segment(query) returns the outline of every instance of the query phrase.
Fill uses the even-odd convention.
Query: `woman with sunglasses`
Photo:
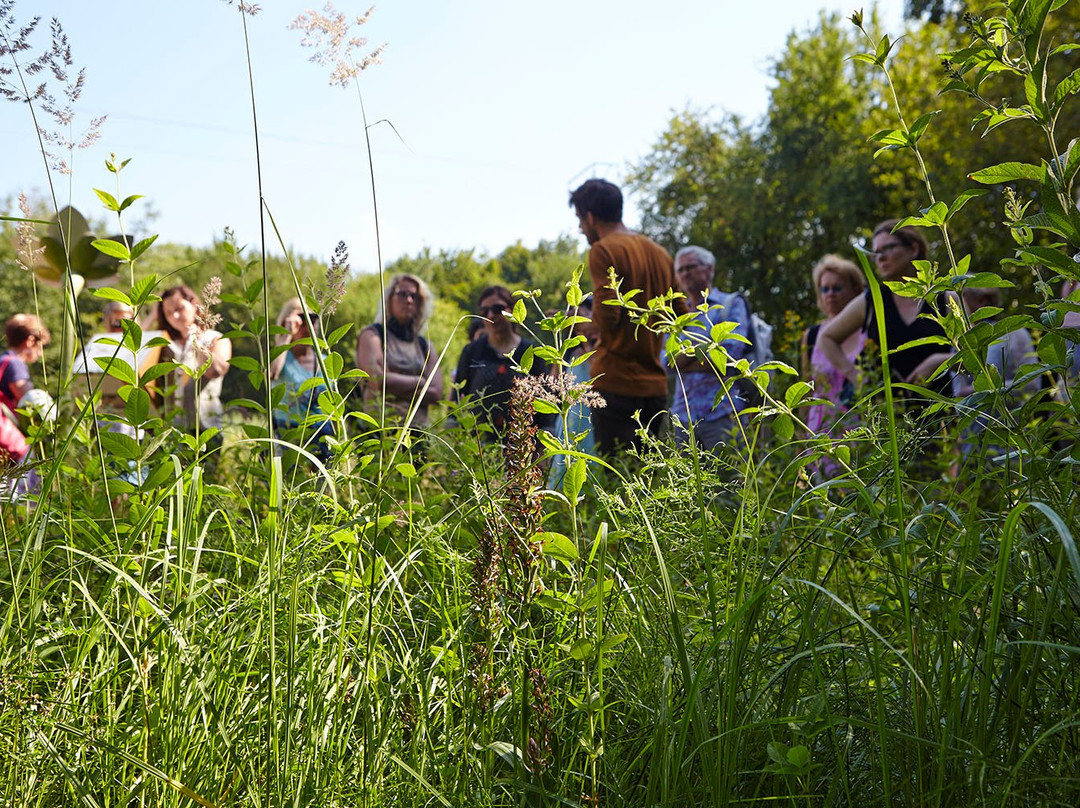
[[[469,396],[480,417],[489,422],[497,433],[502,433],[506,423],[512,383],[522,375],[513,370],[533,343],[521,336],[505,313],[513,308],[513,295],[506,287],[495,285],[484,289],[478,297],[478,313],[485,321],[484,328],[477,338],[466,345],[462,352],[454,378],[461,386],[459,396]],[[541,376],[548,372],[548,364],[537,357],[530,368],[530,375]]]
[[[398,274],[390,278],[374,322],[360,333],[356,353],[356,365],[368,374],[364,387],[364,398],[370,412],[379,407],[379,400],[384,399],[390,409],[404,420],[415,406],[414,426],[427,426],[429,405],[443,398],[443,381],[438,369],[438,357],[422,333],[434,309],[434,301],[431,291],[423,280],[413,274]]]
[[[832,402],[832,406],[823,404],[810,407],[807,416],[807,424],[814,434],[828,434],[832,431],[847,408],[840,400],[846,376],[826,357],[818,336],[851,302],[864,294],[865,280],[859,268],[852,262],[831,253],[818,261],[812,269],[812,278],[817,295],[817,304],[825,319],[804,331],[801,344],[802,375],[805,380],[814,382],[815,396]],[[845,358],[854,363],[862,349],[866,335],[859,329],[847,336],[841,345]]]
[[[893,380],[913,384],[925,383],[952,354],[945,345],[929,343],[898,349],[917,340],[946,337],[944,329],[932,316],[944,311],[944,297],[933,301],[897,295],[883,284],[881,288],[885,337],[889,354],[889,363]],[[870,289],[851,300],[843,310],[822,328],[817,338],[823,358],[840,372],[853,390],[859,381],[857,365],[846,353],[844,347],[850,337],[860,331],[868,341],[878,342],[879,330]],[[927,259],[929,245],[921,232],[910,226],[895,229],[899,220],[891,219],[881,223],[873,230],[872,253],[881,281],[901,281],[915,276],[914,261]],[[946,395],[951,384],[948,375],[944,374],[933,381],[929,388]]]

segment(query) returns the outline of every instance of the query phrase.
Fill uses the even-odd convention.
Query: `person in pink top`
[[[865,278],[855,263],[830,253],[816,263],[811,272],[819,308],[825,319],[804,331],[801,344],[802,372],[803,379],[813,383],[815,396],[827,400],[832,403],[811,406],[807,415],[807,425],[814,434],[836,436],[845,430],[839,425],[851,402],[845,394],[845,375],[827,359],[817,338],[821,329],[828,325],[850,302],[865,291]],[[840,344],[845,357],[854,363],[864,346],[865,333],[857,329]],[[819,470],[827,476],[834,476],[835,464],[827,460]]]

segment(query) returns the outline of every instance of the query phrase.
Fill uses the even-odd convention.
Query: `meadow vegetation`
[[[740,372],[764,393],[745,448],[715,455],[651,442],[640,456],[609,464],[578,452],[573,435],[537,434],[532,410],[567,410],[582,390],[517,387],[505,442],[490,442],[469,410],[446,406],[422,433],[360,409],[351,357],[357,326],[370,322],[384,275],[350,276],[342,298],[313,261],[242,249],[229,237],[212,254],[118,237],[101,248],[120,255],[121,279],[92,302],[64,272],[64,295],[5,262],[5,281],[78,341],[105,298],[147,306],[178,269],[193,286],[217,274],[226,280],[220,310],[238,350],[231,375],[239,403],[223,435],[183,433],[154,400],[174,368],[163,364],[142,374],[114,359],[105,372],[123,382],[124,410],[104,414],[98,397],[59,396],[59,417],[30,423],[42,484],[37,498],[0,505],[0,797],[11,806],[787,805],[1073,805],[1080,794],[1080,567],[1076,437],[1080,400],[1065,373],[1080,334],[1062,323],[1080,304],[1053,297],[1058,280],[1079,279],[1080,215],[1075,206],[1080,148],[1068,124],[1080,74],[1058,68],[1078,47],[1055,33],[1078,5],[1067,0],[1013,0],[992,15],[964,19],[966,41],[947,56],[950,90],[938,103],[975,100],[981,128],[1038,131],[1042,155],[963,167],[998,200],[987,215],[1012,241],[975,270],[955,233],[976,194],[940,189],[927,167],[935,117],[908,114],[891,38],[866,35],[861,14],[852,21],[861,45],[837,49],[891,104],[892,120],[872,132],[850,131],[843,150],[903,161],[924,194],[910,220],[935,232],[940,263],[922,262],[918,278],[895,291],[914,295],[1023,282],[1039,299],[994,323],[990,311],[943,313],[957,368],[973,375],[974,393],[960,401],[938,397],[927,412],[905,412],[887,375],[856,404],[861,426],[842,441],[807,437],[800,413],[814,392],[779,361],[772,375],[742,362]],[[564,367],[576,342],[572,312],[583,295],[576,244],[563,240],[486,259],[466,253],[407,256],[386,268],[419,273],[440,297],[430,336],[451,367],[475,290],[495,279],[524,290],[513,317],[542,341],[536,355]],[[302,433],[274,434],[265,413],[276,402],[267,377],[277,305],[298,291],[324,320],[321,410],[335,422],[329,461],[307,454]],[[1021,324],[1041,334],[1039,355],[1012,386],[1043,375],[1056,383],[1020,398],[985,361],[987,345]],[[29,64],[17,43],[32,36],[0,1],[5,87]],[[628,315],[674,336],[687,324],[667,304],[621,297]],[[951,450],[978,413],[987,421],[966,458]],[[147,431],[141,442],[98,427],[104,418]],[[549,489],[545,463],[565,454],[568,472]],[[824,483],[810,471],[826,455],[843,470]],[[142,329],[130,322],[122,340],[138,343]],[[43,384],[60,391],[55,362]],[[237,5],[247,32],[252,6]]]

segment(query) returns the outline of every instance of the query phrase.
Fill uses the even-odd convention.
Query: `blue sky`
[[[769,60],[779,54],[789,33],[811,28],[822,8],[847,15],[855,6],[809,0],[671,0],[662,6],[637,0],[551,0],[542,4],[468,0],[381,0],[363,31],[372,45],[388,43],[383,62],[360,76],[369,120],[390,120],[371,129],[384,262],[428,247],[496,252],[520,238],[527,246],[577,230],[566,200],[570,189],[593,174],[620,181],[628,166],[648,151],[674,112],[689,106],[757,119],[767,104]],[[87,85],[76,109],[78,127],[96,115],[108,115],[99,144],[75,155],[74,174],[57,179],[61,199],[95,215],[101,209],[91,189],[115,190],[115,179],[102,167],[110,152],[133,160],[122,176],[121,194],[143,194],[158,216],[148,228],[165,240],[206,246],[229,225],[246,245],[258,242],[256,175],[243,32],[237,9],[217,0],[17,0],[16,17],[44,16],[37,40],[44,47],[49,16],[59,17],[69,37],[76,65],[86,67]],[[339,239],[347,242],[357,271],[377,266],[371,195],[357,92],[329,85],[328,69],[311,63],[290,23],[308,5],[266,0],[259,15],[248,19],[260,131],[265,197],[289,248],[326,259]],[[11,103],[0,106],[0,138],[5,156],[0,196],[45,189],[45,173],[26,108]],[[902,0],[887,0],[879,5],[885,29],[899,34]],[[356,16],[369,5],[339,0],[335,8]],[[633,226],[637,215],[630,200],[626,222]]]

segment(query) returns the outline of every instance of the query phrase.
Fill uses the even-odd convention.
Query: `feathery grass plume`
[[[249,16],[254,16],[261,12],[261,6],[257,4],[248,2],[245,0],[225,0],[223,1],[230,5],[235,5],[242,14]]]
[[[346,279],[350,271],[348,250],[344,241],[339,241],[333,253],[325,278],[326,283],[325,288],[318,296],[319,308],[323,316],[329,318],[334,314],[346,291]]]
[[[38,258],[44,251],[44,246],[39,245],[38,239],[36,238],[34,225],[28,221],[18,222],[17,229],[17,243],[16,262],[19,267],[26,271],[31,271]],[[32,219],[32,212],[26,195],[21,192],[18,203],[19,209],[25,219]]]
[[[56,128],[52,131],[40,123],[36,123],[50,167],[61,173],[70,173],[71,169],[63,154],[90,146],[98,140],[105,116],[92,118],[86,130],[77,139],[72,133],[75,118],[73,108],[85,85],[85,67],[73,75],[73,59],[70,44],[59,20],[55,18],[50,21],[51,36],[49,48],[22,66],[18,63],[16,54],[31,50],[30,39],[42,18],[36,16],[23,26],[17,26],[13,12],[14,0],[6,0],[0,4],[0,94],[9,100],[30,103],[37,100],[41,109],[54,120]],[[62,100],[57,100],[57,92],[50,90],[48,81],[43,81],[32,87],[25,82],[27,77],[35,76],[45,71],[51,72],[54,80],[62,85],[59,94]]]
[[[46,92],[46,82],[41,83],[31,90],[25,83],[24,77],[36,75],[47,67],[48,51],[21,66],[21,72],[15,55],[31,49],[30,38],[40,21],[40,17],[34,17],[27,23],[21,27],[17,25],[13,14],[14,0],[0,0],[0,96],[12,101],[29,101],[41,98]]]
[[[332,2],[326,2],[323,14],[310,9],[302,13],[289,25],[289,29],[302,31],[304,35],[301,41],[302,46],[316,48],[309,60],[323,66],[331,66],[330,84],[345,87],[365,69],[381,62],[381,57],[386,47],[385,43],[377,47],[365,56],[358,56],[357,52],[367,47],[368,38],[353,35],[351,29],[353,23],[358,28],[366,23],[374,10],[374,5],[364,14],[355,18],[355,23],[349,22],[345,14],[334,9]]]
[[[221,303],[220,295],[222,288],[222,280],[218,275],[209,279],[205,285],[201,294],[202,301],[197,308],[195,325],[197,333],[201,334],[216,327],[222,321],[222,316],[212,309]]]

